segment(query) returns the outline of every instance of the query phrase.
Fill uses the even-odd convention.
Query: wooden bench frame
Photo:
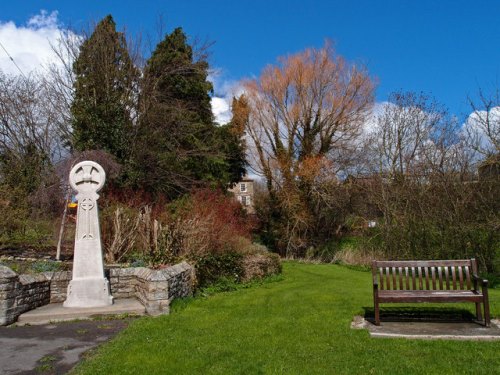
[[[460,260],[406,261],[373,261],[372,265],[375,324],[380,326],[380,303],[453,302],[473,302],[476,306],[476,313],[478,322],[482,320],[480,304],[483,303],[484,313],[484,323],[485,327],[490,327],[490,316],[488,294],[488,281],[477,277],[477,263],[475,259]],[[481,290],[478,288],[481,283]]]

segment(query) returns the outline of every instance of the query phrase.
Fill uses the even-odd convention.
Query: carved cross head
[[[103,187],[105,180],[105,173],[103,168],[98,164],[92,161],[83,161],[74,166],[70,172],[69,179],[71,187],[80,194],[88,194],[97,193]]]

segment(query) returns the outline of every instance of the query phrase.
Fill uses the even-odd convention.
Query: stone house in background
[[[242,205],[248,213],[253,214],[255,213],[254,204],[254,180],[245,175],[242,180],[237,183],[233,188],[227,189],[233,193],[235,197]]]

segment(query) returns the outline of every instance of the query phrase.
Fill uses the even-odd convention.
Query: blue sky
[[[49,12],[57,11],[60,24],[78,29],[111,13],[120,28],[126,27],[130,33],[155,34],[158,17],[162,14],[168,31],[181,25],[190,36],[214,41],[210,64],[221,71],[218,81],[219,90],[225,81],[236,81],[242,78],[257,76],[265,65],[275,62],[278,56],[300,51],[310,46],[320,47],[326,37],[335,41],[337,51],[349,60],[366,64],[370,73],[378,79],[377,100],[384,101],[390,92],[400,89],[425,92],[434,96],[459,117],[471,113],[465,101],[468,95],[474,95],[479,87],[492,89],[500,86],[500,1],[432,1],[428,0],[412,1],[295,1],[248,0],[232,1],[149,1],[45,1],[23,0],[19,1],[2,1],[0,5],[0,23],[11,21],[20,27],[43,9]]]

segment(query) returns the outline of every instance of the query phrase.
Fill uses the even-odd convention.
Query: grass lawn
[[[112,341],[104,345],[76,368],[77,374],[335,374],[446,374],[453,373],[500,374],[500,342],[433,341],[396,339],[371,339],[367,331],[349,329],[353,316],[364,312],[363,307],[372,307],[371,273],[334,265],[320,265],[293,263],[285,263],[282,280],[232,292],[176,303],[171,315],[154,318],[145,317],[135,321]],[[490,301],[493,316],[500,317],[500,290],[491,290]],[[440,304],[444,309],[465,307],[473,311],[474,304]]]

